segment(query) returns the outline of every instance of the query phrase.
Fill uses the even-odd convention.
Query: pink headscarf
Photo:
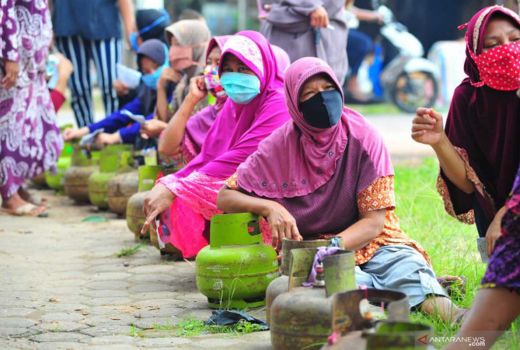
[[[258,151],[248,158],[238,169],[238,183],[241,188],[249,192],[253,192],[260,196],[272,198],[287,198],[307,195],[329,181],[335,172],[338,160],[342,157],[347,141],[348,115],[354,111],[344,109],[340,122],[331,128],[321,129],[310,126],[304,119],[299,109],[299,94],[302,87],[309,78],[320,73],[324,73],[332,80],[343,97],[341,86],[337,80],[334,73],[327,63],[317,58],[306,57],[296,61],[287,70],[285,76],[285,88],[286,100],[293,122],[289,122],[276,131],[259,146]]]
[[[253,71],[261,82],[260,94],[247,104],[242,105],[234,103],[231,99],[227,100],[208,133],[199,155],[173,176],[180,178],[186,177],[193,172],[197,171],[213,178],[224,179],[232,175],[240,163],[256,150],[260,142],[289,119],[289,115],[284,100],[282,88],[283,84],[283,77],[277,66],[276,59],[269,43],[260,33],[253,31],[242,31],[231,37],[224,46],[222,58],[227,54],[233,54]],[[222,60],[221,60],[218,74],[222,74]]]
[[[290,65],[291,63],[290,58],[286,51],[280,47],[276,45],[271,44],[271,46],[276,57],[278,65],[279,70],[284,74],[287,69]]]

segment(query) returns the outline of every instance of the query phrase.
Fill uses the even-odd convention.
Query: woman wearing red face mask
[[[492,253],[496,240],[500,234],[499,226],[504,210],[504,204],[511,189],[520,160],[520,99],[517,95],[520,88],[520,19],[517,14],[501,6],[491,6],[483,9],[476,13],[467,25],[462,25],[461,29],[466,28],[467,56],[464,69],[468,77],[456,88],[444,130],[441,115],[431,109],[419,108],[413,121],[412,137],[415,141],[432,146],[439,160],[441,170],[437,185],[448,213],[464,223],[476,224],[479,235],[486,238],[488,256]]]

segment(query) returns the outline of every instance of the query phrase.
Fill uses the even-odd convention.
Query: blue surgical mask
[[[157,84],[164,68],[169,67],[168,58],[168,50],[165,44],[164,46],[165,52],[165,56],[166,58],[164,64],[156,69],[153,73],[146,74],[142,76],[142,80],[144,84],[148,87],[153,90],[157,90]]]
[[[260,80],[255,75],[233,72],[224,72],[220,79],[221,84],[229,98],[237,104],[247,104],[257,96],[260,92]]]
[[[343,109],[343,103],[341,95],[338,90],[326,90],[328,91],[319,92],[309,99],[299,104],[299,108],[306,122],[313,127],[324,129],[329,128],[337,124],[341,117]]]
[[[155,70],[153,73],[147,74],[142,76],[142,79],[143,83],[151,89],[156,90],[157,88],[157,84],[159,80],[161,74],[165,66],[163,65]]]

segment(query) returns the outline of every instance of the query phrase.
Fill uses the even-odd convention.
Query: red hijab
[[[497,209],[503,206],[513,183],[520,160],[520,100],[514,91],[501,91],[493,89],[485,85],[480,87],[473,86],[480,81],[479,72],[477,66],[470,55],[469,50],[478,55],[483,52],[484,36],[489,20],[498,15],[507,17],[520,28],[520,19],[515,13],[500,6],[491,6],[483,9],[476,13],[466,25],[462,26],[467,28],[465,39],[467,44],[465,65],[464,69],[468,77],[456,88],[452,101],[446,124],[446,133],[453,144],[467,151],[470,164],[482,182],[489,197],[480,195],[475,192],[475,196],[466,194],[458,189],[444,176],[447,183],[455,210],[457,214],[466,212],[474,208],[476,199],[481,211],[477,211],[484,220],[482,225],[478,225],[480,218],[476,218],[480,233],[487,228]]]

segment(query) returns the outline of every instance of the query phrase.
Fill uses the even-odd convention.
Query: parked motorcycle
[[[401,23],[397,21],[391,9],[384,5],[385,1],[373,1],[374,8],[381,14],[384,20],[383,25],[380,29],[381,43],[385,57],[385,66],[380,65],[379,72],[372,67],[370,76],[380,81],[372,81],[373,85],[381,84],[386,100],[391,101],[401,110],[408,113],[414,113],[418,107],[432,107],[436,100],[439,92],[439,81],[440,73],[434,63],[424,58],[424,49],[420,41]]]

